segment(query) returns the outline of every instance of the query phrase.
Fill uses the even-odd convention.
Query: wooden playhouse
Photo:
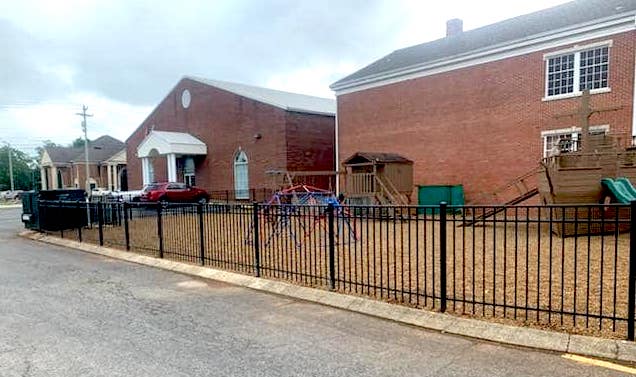
[[[363,152],[358,152],[345,160],[342,164],[345,170],[343,190],[348,204],[358,204],[405,205],[410,204],[413,187],[413,161],[395,153]]]

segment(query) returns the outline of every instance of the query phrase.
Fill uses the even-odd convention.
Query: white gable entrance
[[[154,179],[150,158],[161,156],[166,156],[167,162],[168,181],[173,182],[177,182],[177,167],[176,162],[177,156],[184,156],[207,155],[207,147],[205,143],[193,136],[187,133],[176,132],[156,131],[152,130],[139,145],[137,149],[137,155],[142,161],[142,176],[144,185],[151,183]]]

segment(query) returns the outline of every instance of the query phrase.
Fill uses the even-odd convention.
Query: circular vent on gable
[[[182,93],[181,100],[183,108],[186,109],[190,106],[191,100],[191,95],[189,91],[190,90],[185,89]]]

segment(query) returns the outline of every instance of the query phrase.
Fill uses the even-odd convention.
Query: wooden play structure
[[[480,198],[481,202],[501,203],[503,207],[495,207],[471,219],[466,225],[475,223],[504,211],[504,206],[520,204],[538,195],[542,205],[573,205],[569,207],[560,207],[559,211],[553,213],[553,220],[557,225],[554,229],[562,236],[593,234],[625,230],[629,223],[620,221],[629,216],[627,208],[606,207],[595,207],[588,209],[575,205],[606,203],[610,202],[625,203],[636,199],[636,190],[632,185],[636,180],[636,147],[631,146],[631,135],[609,135],[604,132],[590,133],[589,119],[592,114],[617,110],[619,107],[591,108],[589,91],[584,91],[581,97],[581,105],[576,112],[560,115],[556,117],[578,117],[580,126],[580,137],[560,140],[550,152],[549,156],[542,159],[537,167],[523,174],[488,194],[488,198]],[[589,222],[579,220],[589,219]]]
[[[344,182],[344,191],[347,203],[362,205],[378,204],[383,205],[409,205],[413,187],[413,161],[394,153],[358,152],[344,161],[343,165],[345,169]]]
[[[551,150],[551,155],[541,160],[541,170],[538,181],[538,190],[542,203],[546,205],[555,204],[565,205],[570,204],[625,203],[636,198],[628,192],[634,188],[630,182],[636,182],[636,147],[631,146],[630,136],[620,135],[609,135],[604,132],[591,134],[589,120],[591,115],[597,113],[618,110],[618,107],[602,108],[591,108],[589,91],[585,91],[582,95],[580,108],[575,113],[565,114],[558,117],[578,116],[581,127],[580,140],[563,139]],[[626,231],[629,227],[629,222],[622,221],[630,216],[628,208],[604,207],[594,207],[588,210],[572,207],[563,209],[561,214],[557,216],[557,233],[563,236],[604,233],[618,231]],[[571,221],[573,219],[589,219],[588,223]]]
[[[625,177],[631,180],[636,179],[636,147],[623,147],[632,143],[620,135],[590,134],[589,119],[592,114],[600,112],[617,110],[618,108],[591,109],[589,101],[590,97],[588,90],[582,94],[581,107],[576,113],[566,114],[561,116],[578,116],[581,124],[581,140],[562,140],[550,156],[541,160],[541,170],[538,187],[542,203],[547,204],[566,204],[599,203],[603,201],[606,193],[600,183],[603,178]]]

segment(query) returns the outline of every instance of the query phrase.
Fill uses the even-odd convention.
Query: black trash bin
[[[38,203],[37,208],[36,215],[39,224],[37,230],[56,231],[83,227],[87,225],[87,213],[84,190],[78,189],[70,189],[68,190],[47,190],[39,191],[37,198]]]
[[[22,194],[21,198],[22,202],[22,212],[21,219],[24,224],[25,228],[33,230],[39,230],[40,228],[39,224],[38,207],[38,193],[35,191],[30,191]]]

